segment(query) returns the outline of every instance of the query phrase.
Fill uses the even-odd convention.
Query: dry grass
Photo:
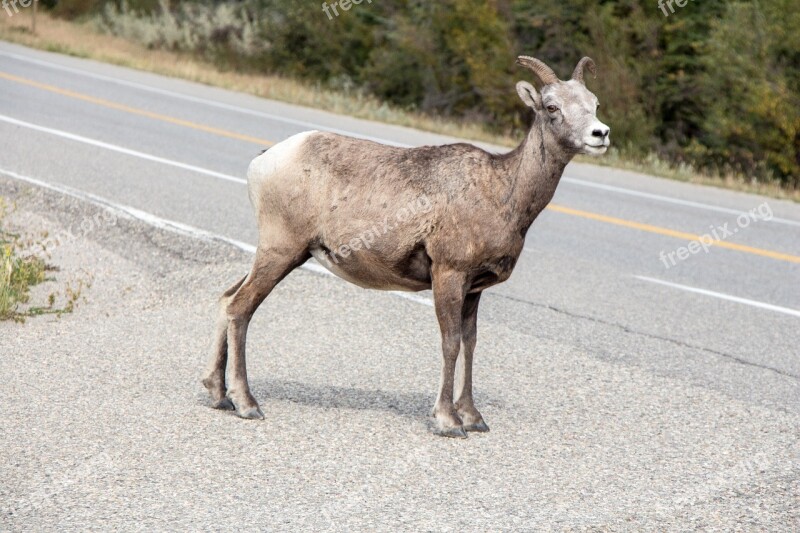
[[[518,139],[491,133],[479,124],[440,119],[392,107],[372,97],[354,92],[336,91],[278,76],[245,74],[221,71],[215,66],[178,53],[150,49],[122,38],[100,33],[92,23],[70,22],[53,18],[41,12],[37,18],[37,35],[31,34],[29,18],[22,14],[12,18],[0,16],[0,39],[31,47],[94,60],[183,79],[276,100],[320,109],[349,116],[409,127],[455,137],[476,140],[504,146],[514,146]],[[652,158],[636,161],[617,154],[598,159],[581,158],[585,162],[617,167],[678,180],[750,192],[800,202],[800,190],[788,190],[773,183],[752,182],[742,177],[730,176],[723,178],[701,174],[687,167],[677,169],[662,160]]]

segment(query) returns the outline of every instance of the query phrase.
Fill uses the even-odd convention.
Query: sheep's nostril
[[[601,130],[597,129],[592,131],[592,136],[601,138],[605,138],[608,134],[610,130],[609,129]]]

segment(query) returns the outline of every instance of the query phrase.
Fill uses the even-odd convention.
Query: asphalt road
[[[297,337],[280,350],[324,351],[331,366],[300,360],[276,371],[286,379],[271,379],[274,361],[250,362],[257,398],[280,419],[288,397],[304,410],[300,418],[253,425],[223,417],[233,446],[223,460],[226,469],[260,468],[264,458],[247,450],[247,438],[267,449],[296,446],[319,461],[302,475],[310,477],[283,509],[251,511],[270,523],[257,523],[230,509],[265,496],[255,477],[234,500],[219,498],[230,512],[215,515],[212,494],[204,493],[208,507],[167,523],[206,529],[216,516],[243,526],[274,528],[363,528],[377,525],[437,529],[627,528],[638,529],[748,524],[785,530],[798,526],[798,423],[800,411],[800,206],[789,202],[665,180],[597,166],[571,164],[550,207],[536,220],[512,279],[490,291],[482,308],[475,384],[491,407],[483,411],[493,431],[456,445],[437,443],[424,432],[424,416],[438,379],[435,323],[426,302],[354,289],[336,279],[299,271],[287,280],[292,298],[279,299],[281,325],[261,325]],[[242,179],[249,161],[263,148],[307,129],[328,129],[409,146],[453,141],[436,135],[344,117],[171,79],[0,43],[0,177],[67,187],[140,214],[147,223],[165,219],[245,244],[255,242],[255,226]],[[192,280],[193,294],[172,279],[165,283],[200,317],[214,306],[192,298],[212,299],[236,273],[224,270],[232,265],[246,272],[246,257],[226,263],[216,251],[219,281],[207,273]],[[571,433],[608,451],[607,461],[590,454],[563,456],[565,433],[530,424],[542,420],[563,420]],[[362,490],[341,506],[325,504],[326,490],[357,470]],[[155,327],[153,339],[132,339],[127,348],[158,351],[171,333]],[[725,237],[708,251],[678,252],[697,234]],[[441,469],[439,459],[494,469],[463,477]],[[2,355],[16,357],[28,348],[3,325]],[[151,503],[118,515],[120,528],[162,508]],[[192,468],[172,470],[166,453],[160,479],[165,488]],[[748,507],[745,487],[757,487],[755,511],[744,518],[725,513]],[[222,414],[204,409],[193,412],[193,421],[204,429]],[[210,437],[197,429],[174,444],[194,448]],[[326,511],[307,523],[288,510],[313,509],[315,503]],[[121,254],[125,236],[111,233],[107,247]],[[385,485],[362,476],[386,476],[382,466],[398,474]],[[9,484],[16,501],[37,488]],[[147,367],[134,366],[126,379],[146,380]],[[325,426],[288,429],[307,416]],[[325,454],[306,449],[322,431]],[[254,323],[250,340],[272,349]],[[277,485],[292,491],[291,472],[283,471]],[[165,321],[179,317],[175,302],[165,305]],[[7,473],[19,477],[34,463],[22,463]],[[364,426],[373,427],[378,437],[357,439]],[[420,371],[394,376],[400,362]],[[267,444],[265,434],[283,431],[287,434]],[[351,447],[356,461],[329,442]],[[17,438],[0,432],[8,451]],[[473,520],[465,510],[481,500]],[[421,333],[426,332],[408,351],[402,347]],[[95,342],[85,355],[103,351]],[[52,363],[70,374],[68,362]],[[109,273],[109,286],[122,282]],[[137,263],[143,273],[154,267]]]

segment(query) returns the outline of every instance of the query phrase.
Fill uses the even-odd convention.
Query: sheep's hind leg
[[[213,353],[206,375],[202,382],[210,394],[212,401],[212,407],[216,409],[233,410],[234,406],[227,394],[225,374],[228,357],[228,344],[227,339],[228,321],[226,309],[233,295],[242,285],[247,277],[244,277],[223,293],[219,301],[219,314],[216,325]]]
[[[231,370],[232,374],[228,396],[234,405],[238,416],[249,419],[263,419],[264,415],[250,390],[247,377],[245,351],[247,331],[251,317],[259,306],[281,280],[310,256],[306,247],[300,250],[294,248],[273,246],[265,247],[259,246],[251,273],[232,297],[226,308],[228,324],[227,331],[227,341],[232,361]]]

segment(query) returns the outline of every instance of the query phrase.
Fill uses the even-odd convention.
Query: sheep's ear
[[[534,87],[534,86],[529,83],[524,81],[519,81],[516,86],[519,96],[526,105],[534,109],[534,111],[538,112],[542,109],[541,97]]]

